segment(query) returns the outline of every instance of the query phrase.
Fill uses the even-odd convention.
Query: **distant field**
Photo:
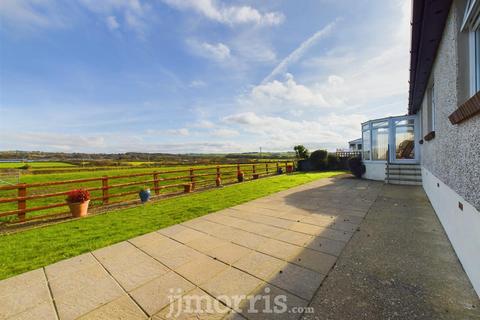
[[[159,178],[169,179],[178,176],[189,176],[189,170],[191,167],[195,169],[195,174],[210,174],[210,176],[196,178],[196,183],[199,188],[204,184],[214,185],[216,166],[208,165],[198,165],[196,166],[165,166],[158,168],[154,168],[150,167],[121,169],[111,168],[105,170],[89,171],[57,173],[43,174],[28,174],[22,175],[19,179],[19,183],[44,183],[48,182],[94,178],[121,176],[144,173],[152,173],[152,175],[137,177],[125,177],[117,179],[109,179],[109,185],[131,183],[149,180],[153,180],[153,172],[160,172]],[[28,195],[63,192],[78,188],[94,188],[102,186],[102,181],[91,181],[61,185],[30,188],[27,191]],[[33,199],[27,201],[27,208],[49,205],[63,202],[65,197],[63,194],[55,197]],[[222,165],[222,182],[227,183],[236,181],[236,165],[230,165],[227,167]],[[64,212],[69,209],[65,207],[57,207],[44,210],[27,213],[27,218],[39,215]],[[143,185],[137,185],[116,188],[109,190],[110,194],[138,191]],[[3,212],[17,209],[17,202],[0,203],[0,213]],[[17,197],[17,189],[13,190],[0,190],[0,198],[12,198]],[[252,164],[243,164],[240,169],[245,172],[246,180],[252,178]],[[173,184],[190,182],[190,178],[186,177],[178,180],[163,181],[159,183],[160,186]],[[138,195],[134,194],[115,198],[111,201],[128,200],[138,199]],[[160,193],[168,193],[181,191],[183,187],[169,188],[161,191]],[[266,171],[266,164],[256,164],[256,172],[260,172]],[[92,198],[102,196],[102,190],[91,191]],[[269,163],[269,173],[276,173],[276,165],[273,163]],[[15,218],[15,216],[10,216],[6,217],[0,217],[0,221],[8,221]],[[154,189],[153,182],[145,182],[144,186]],[[103,203],[99,200],[97,201],[92,201],[90,205],[100,205]],[[167,171],[177,171],[182,170],[183,172],[170,173]]]
[[[4,168],[5,169],[15,169],[27,165],[31,166],[33,168],[38,168],[59,167],[76,167],[73,165],[68,163],[60,162],[50,162],[47,161],[43,162],[0,162],[0,169]]]

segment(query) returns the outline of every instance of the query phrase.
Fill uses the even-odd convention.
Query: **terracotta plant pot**
[[[287,165],[286,168],[286,172],[288,173],[292,173],[293,171],[293,165]]]
[[[221,178],[219,177],[217,177],[215,181],[216,181],[216,185],[217,187],[221,186]]]
[[[87,201],[75,203],[68,203],[72,217],[78,218],[79,217],[83,217],[88,215],[88,208],[90,200],[87,200]]]

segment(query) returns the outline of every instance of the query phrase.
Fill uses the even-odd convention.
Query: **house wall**
[[[366,170],[364,176],[363,174],[363,178],[371,180],[384,181],[386,177],[386,162],[380,161],[364,161],[363,163],[365,166]]]
[[[480,157],[480,116],[474,117],[458,125],[452,125],[448,117],[459,105],[468,99],[469,90],[467,57],[468,47],[467,34],[459,31],[464,12],[465,0],[456,0],[452,6],[432,71],[430,80],[435,86],[435,138],[430,141],[425,141],[421,148],[421,158],[423,181],[424,188],[438,216],[441,221],[460,260],[475,289],[480,297]],[[420,112],[422,117],[422,136],[426,134],[428,120],[427,107],[427,94],[425,94]],[[463,211],[459,209],[459,201],[463,206]]]

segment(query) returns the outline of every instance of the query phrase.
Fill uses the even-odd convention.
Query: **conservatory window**
[[[366,160],[370,160],[370,130],[366,129],[368,130],[364,130],[362,134],[363,144],[363,159]]]
[[[372,156],[372,160],[387,160],[388,146],[389,134],[388,121],[386,127],[372,128],[372,142],[371,146]],[[371,126],[375,127],[374,125]]]

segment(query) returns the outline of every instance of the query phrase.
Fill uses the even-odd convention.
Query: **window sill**
[[[425,134],[424,139],[426,141],[430,141],[434,139],[435,137],[435,131],[433,131],[429,132],[426,136]]]
[[[455,125],[455,124],[459,124],[476,115],[480,114],[480,90],[468,100],[457,108],[449,117],[450,122]]]

